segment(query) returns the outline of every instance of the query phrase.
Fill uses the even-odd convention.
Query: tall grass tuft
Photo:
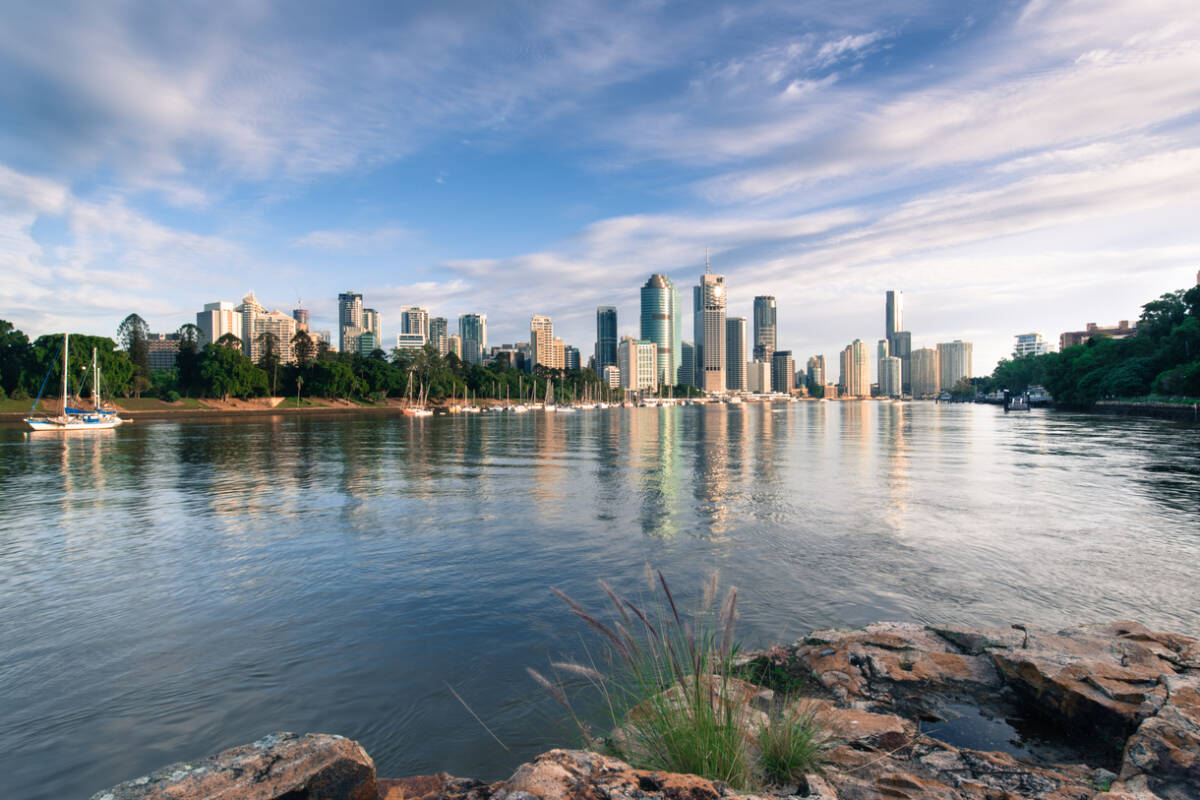
[[[658,600],[649,611],[601,583],[616,615],[610,624],[600,620],[561,590],[552,590],[567,606],[570,612],[599,634],[606,647],[604,662],[612,668],[609,676],[592,666],[560,662],[551,665],[552,670],[586,678],[603,696],[614,730],[607,749],[639,768],[696,774],[740,788],[754,787],[759,772],[755,766],[754,741],[746,735],[745,697],[737,698],[739,683],[733,675],[731,656],[735,647],[733,632],[737,611],[737,590],[731,588],[717,613],[711,609],[717,590],[716,574],[703,589],[704,604],[690,619],[682,615],[669,585],[660,571],[651,582]],[[590,746],[598,745],[598,738],[583,724],[559,685],[530,669],[531,674],[570,712]]]
[[[775,784],[786,784],[798,779],[805,774],[822,772],[825,753],[835,742],[827,734],[813,710],[797,706],[789,707],[785,705],[772,713],[768,723],[761,728],[759,740],[760,750],[759,761],[765,777]]]

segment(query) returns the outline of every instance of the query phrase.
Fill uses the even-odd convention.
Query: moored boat
[[[68,382],[69,368],[69,334],[64,334],[63,355],[62,413],[56,416],[29,416],[24,421],[33,431],[76,430],[101,430],[114,428],[128,421],[119,417],[115,410],[104,407],[101,398],[101,381],[96,348],[93,348],[92,369],[93,386],[92,391],[93,410],[87,410],[69,407],[67,403],[69,390]],[[30,414],[36,409],[41,397],[40,391]]]

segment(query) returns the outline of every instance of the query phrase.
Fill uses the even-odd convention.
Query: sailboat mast
[[[97,362],[97,348],[93,347],[93,362],[92,366],[93,376],[93,389],[92,396],[94,407],[97,413],[100,409],[99,382],[99,376]]]
[[[68,351],[69,333],[64,333],[63,366],[63,377],[62,400],[63,409],[62,412],[64,418],[67,414],[68,371],[69,360]]]

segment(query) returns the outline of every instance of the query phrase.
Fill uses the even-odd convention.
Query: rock
[[[690,775],[637,770],[617,759],[583,751],[553,750],[519,767],[509,780],[496,785],[493,800],[503,796],[509,800],[516,800],[515,793],[526,793],[542,800],[645,800],[648,796],[666,800],[708,800],[752,798],[757,796],[738,794],[722,783]]]
[[[1185,677],[1169,676],[1163,680],[1168,699],[1156,715],[1144,721],[1126,743],[1121,778],[1127,781],[1140,774],[1145,774],[1147,787],[1165,799],[1200,797],[1200,674],[1191,674]]]
[[[456,800],[486,800],[490,795],[490,788],[484,783],[473,780],[456,778],[446,773],[434,775],[416,776],[400,779],[377,779],[377,783],[380,800],[448,800],[452,797]]]
[[[174,764],[94,795],[91,800],[211,800],[215,798],[248,800],[378,800],[374,763],[357,743],[344,737],[322,734],[273,733],[251,744],[232,748],[200,761]]]

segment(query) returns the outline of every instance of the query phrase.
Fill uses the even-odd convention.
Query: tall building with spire
[[[694,385],[705,392],[720,393],[725,391],[726,354],[725,350],[726,324],[726,298],[725,275],[712,274],[706,250],[706,270],[699,283],[694,289],[694,336],[695,364],[693,373]]]
[[[753,315],[753,360],[758,361],[771,362],[773,354],[777,346],[777,314],[776,301],[773,296],[756,296],[754,300]]]
[[[673,385],[677,382],[678,372],[681,356],[681,332],[679,300],[678,292],[672,281],[664,275],[654,273],[641,289],[641,299],[640,332],[642,340],[654,342],[657,348],[656,364],[659,373],[658,385]]]

